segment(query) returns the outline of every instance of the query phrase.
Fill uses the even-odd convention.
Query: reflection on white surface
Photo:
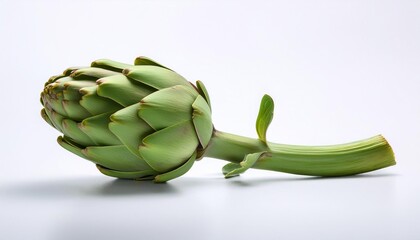
[[[262,236],[267,239],[278,239],[285,235],[289,239],[416,239],[420,231],[415,227],[419,218],[411,218],[419,215],[418,203],[411,199],[418,199],[420,194],[413,192],[406,192],[404,176],[387,172],[341,178],[325,178],[299,177],[288,175],[251,177],[247,176],[226,180],[221,177],[185,177],[166,184],[118,180],[108,180],[102,177],[84,177],[13,183],[1,188],[2,206],[7,206],[2,217],[8,228],[9,237],[15,239],[117,239],[217,239],[224,238],[253,239]]]

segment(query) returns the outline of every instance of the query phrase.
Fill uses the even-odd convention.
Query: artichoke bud
[[[88,67],[68,68],[63,74],[52,77],[48,80],[41,95],[41,102],[44,107],[41,113],[46,122],[64,134],[58,138],[59,144],[66,149],[97,164],[98,169],[103,173],[112,177],[135,179],[153,179],[158,182],[163,182],[179,176],[187,172],[195,160],[200,156],[200,152],[207,147],[213,132],[209,97],[203,84],[198,80],[196,86],[189,82],[177,73],[150,59],[143,57],[135,59],[135,66],[104,59],[95,61]]]

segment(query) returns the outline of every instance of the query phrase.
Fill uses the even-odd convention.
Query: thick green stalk
[[[205,152],[204,156],[226,160],[235,163],[240,163],[248,153],[265,152],[251,168],[284,172],[295,174],[317,176],[342,176],[358,174],[375,170],[391,166],[396,164],[393,151],[387,141],[380,135],[367,139],[345,144],[326,146],[301,146],[270,143],[266,144],[260,140],[240,136],[217,131],[216,130]]]

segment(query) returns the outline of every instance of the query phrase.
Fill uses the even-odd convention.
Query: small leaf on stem
[[[256,128],[258,136],[260,140],[266,143],[266,133],[269,126],[273,118],[274,104],[273,100],[269,95],[265,94],[262,99],[261,102],[259,112],[256,123]]]
[[[240,164],[234,163],[229,163],[224,166],[222,170],[224,175],[225,175],[225,178],[229,178],[237,176],[243,173],[254,165],[260,158],[265,152],[256,152],[258,153],[247,154],[244,159],[244,160],[239,163]]]

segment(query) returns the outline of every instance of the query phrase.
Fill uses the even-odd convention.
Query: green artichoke
[[[59,144],[70,151],[97,164],[99,170],[106,175],[122,178],[147,179],[153,178],[157,181],[166,181],[187,171],[208,144],[213,131],[209,103],[204,85],[197,81],[197,88],[175,72],[147,58],[136,58],[136,67],[107,60],[98,60],[92,63],[91,67],[74,68],[66,69],[62,75],[53,77],[48,81],[41,95],[41,100],[44,107],[42,114],[45,120],[65,135],[58,138]]]
[[[189,82],[176,72],[146,57],[138,57],[133,65],[126,64],[104,59],[94,61],[90,67],[76,67],[65,70],[63,74],[51,77],[47,82],[41,95],[41,102],[44,107],[41,112],[43,119],[63,134],[58,139],[58,143],[66,149],[95,163],[100,172],[106,175],[118,178],[164,182],[183,175],[191,168],[195,160],[207,156],[231,161],[222,169],[226,177],[236,176],[251,168],[271,170],[297,174],[317,176],[342,176],[362,173],[390,166],[395,164],[394,154],[387,141],[381,135],[352,143],[330,146],[297,146],[271,143],[266,141],[266,131],[272,119],[274,106],[273,100],[267,94],[263,97],[256,125],[259,139],[253,139],[230,134],[215,130],[212,123],[210,101],[207,91],[202,82],[197,81],[195,85]]]

